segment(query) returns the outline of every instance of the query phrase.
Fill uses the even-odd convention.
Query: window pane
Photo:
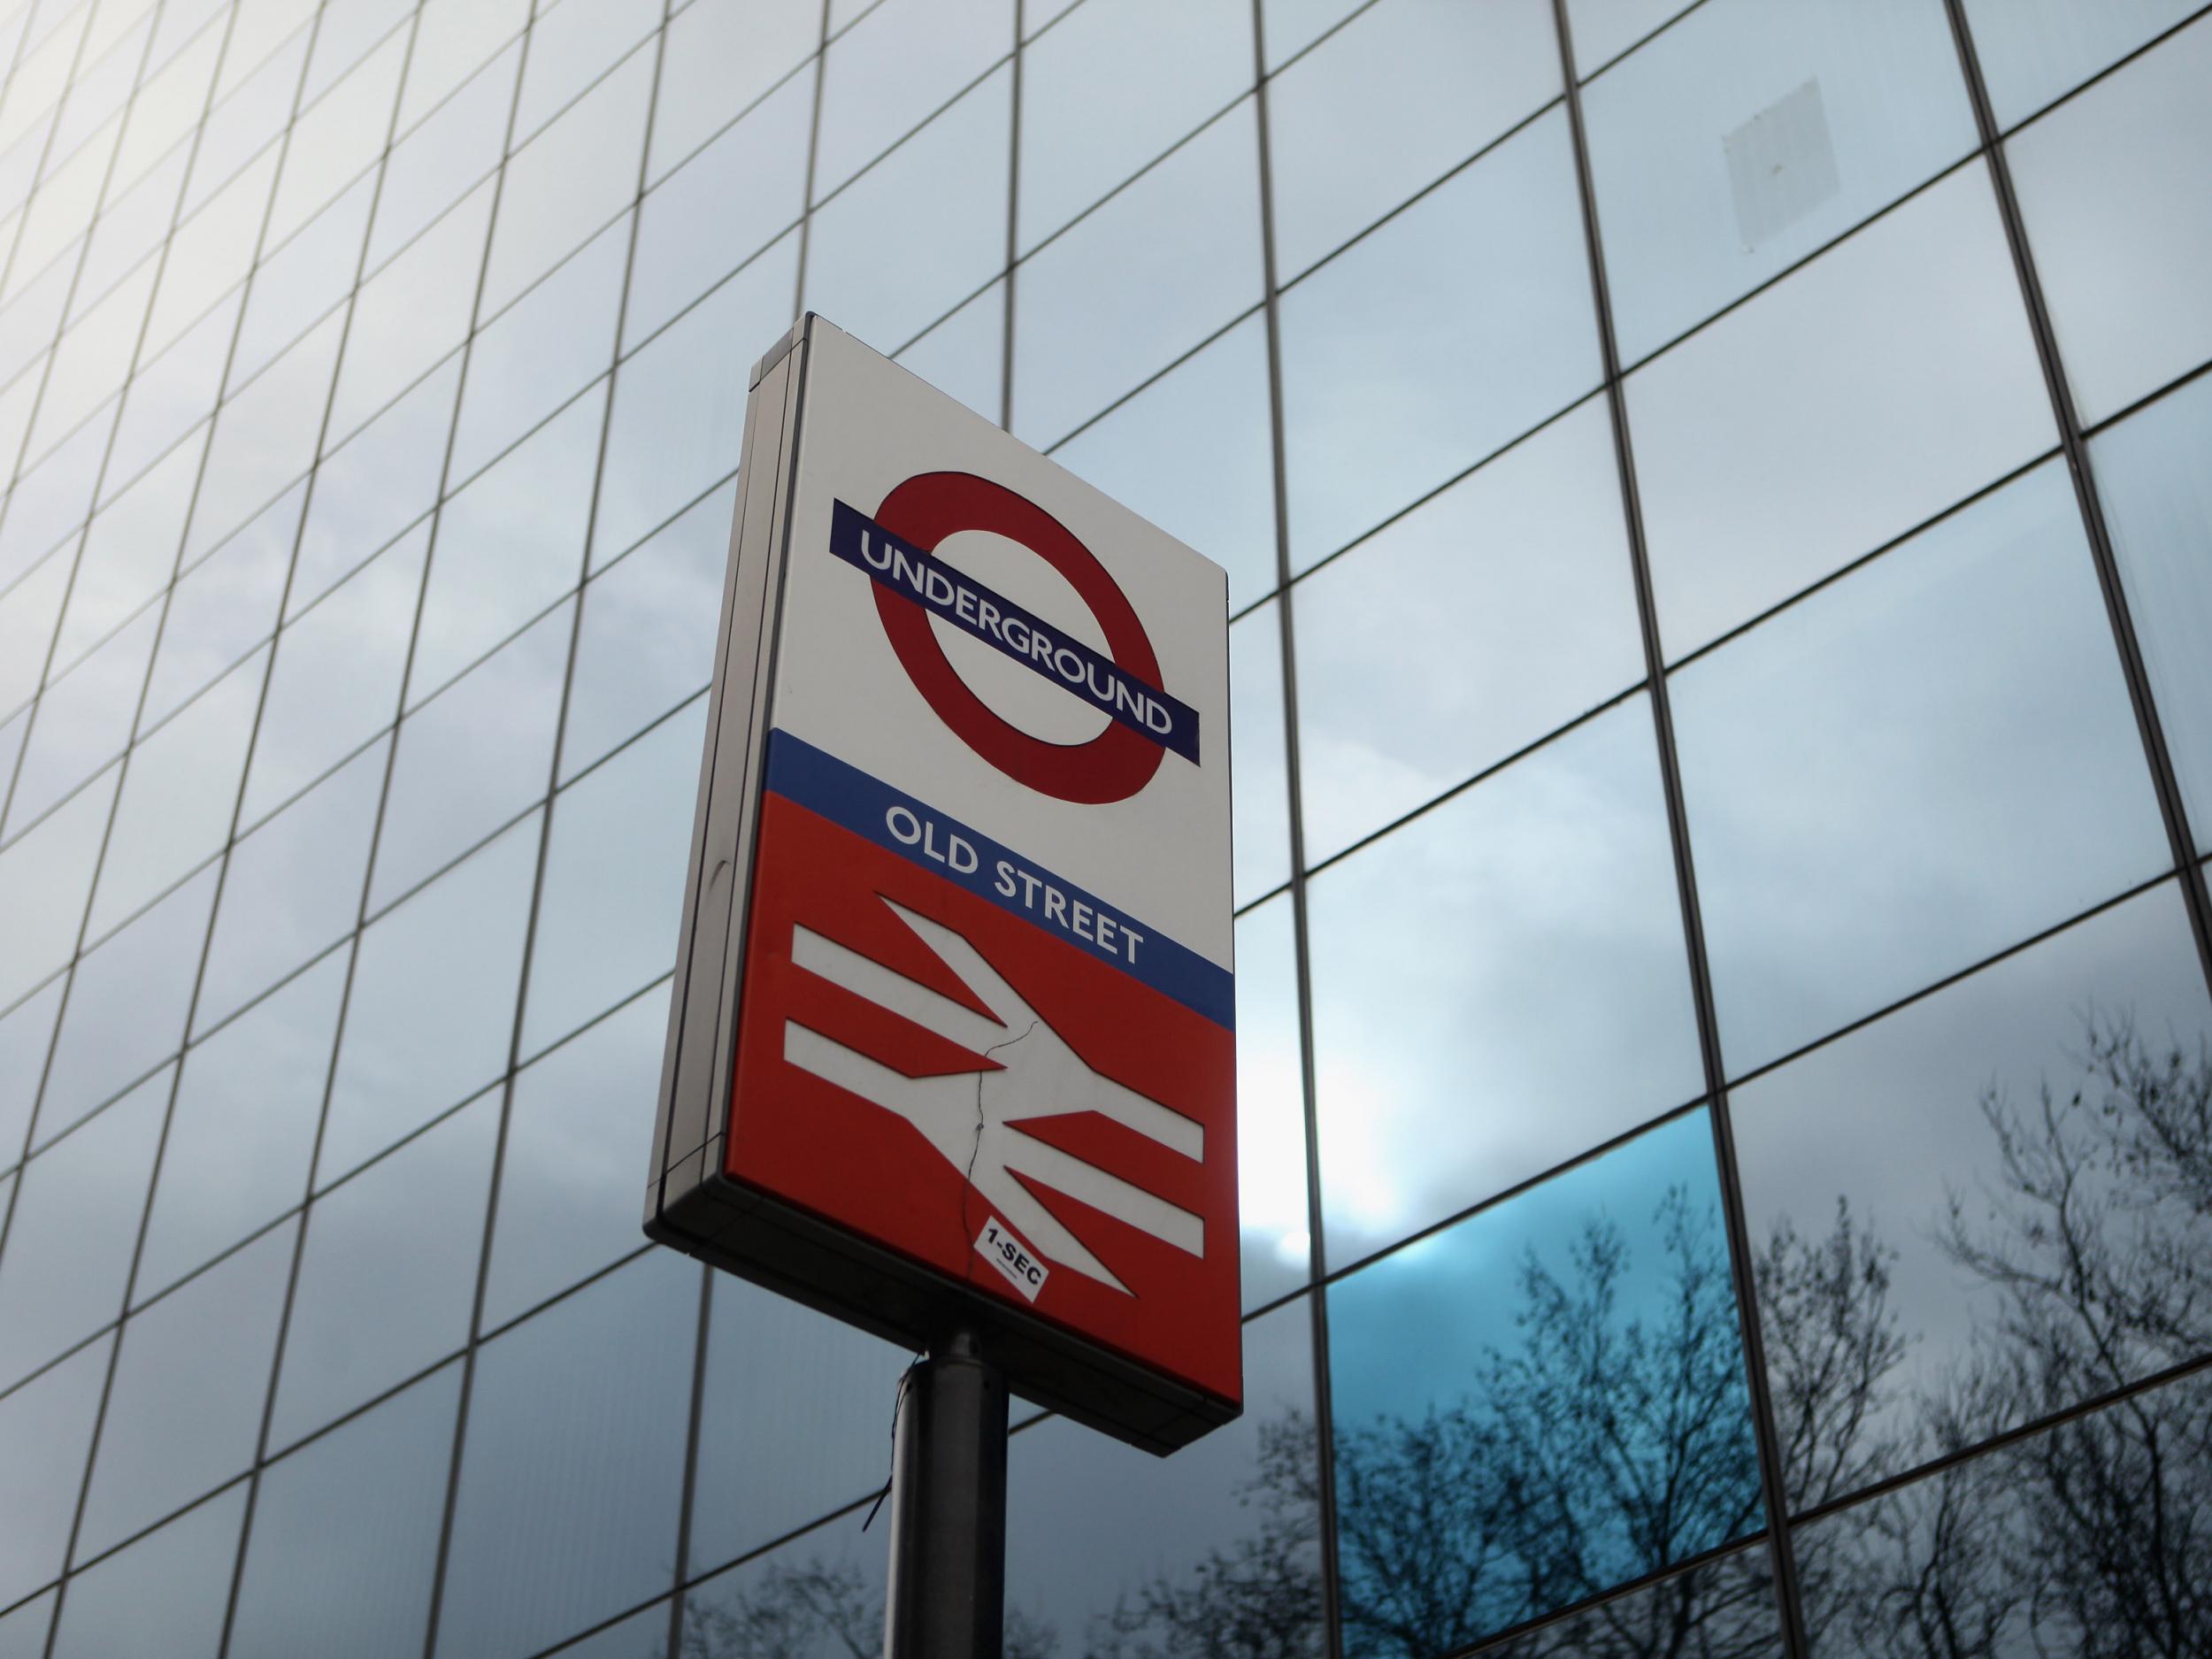
[[[331,407],[327,442],[334,444],[357,430],[464,340],[470,327],[495,187],[487,180],[359,289],[351,315],[345,358]]]
[[[267,664],[267,654],[260,651],[142,741],[127,772],[91,912],[89,932],[96,937],[140,909],[196,865],[219,853],[227,840]]]
[[[67,964],[74,950],[96,861],[99,842],[114,796],[119,769],[111,770],[0,853],[0,912],[11,919],[9,949],[0,953],[0,1004],[12,1002],[52,972]]]
[[[448,476],[453,486],[465,482],[514,445],[611,366],[626,265],[630,251],[630,222],[626,215],[585,245],[479,334],[469,356],[467,389]]]
[[[1238,1183],[1243,1305],[1253,1308],[1305,1284],[1311,1275],[1307,1181],[1308,1166],[1292,907],[1286,894],[1240,918],[1235,925],[1238,1120]]]
[[[1021,250],[1025,253],[1251,88],[1254,66],[1250,5],[1220,0],[1091,0],[1029,46],[1024,65],[1019,228]],[[1025,22],[1034,30],[1036,7],[1025,8]]]
[[[45,1648],[56,1599],[51,1591],[13,1608],[6,1615],[0,1615],[0,1659],[45,1659]]]
[[[803,74],[788,80],[655,188],[643,203],[622,338],[630,349],[715,282],[797,220],[803,206],[806,157],[811,127],[813,78]]]
[[[449,500],[442,511],[409,684],[410,703],[420,702],[578,585],[582,578],[582,550],[605,406],[603,385],[589,390]]]
[[[1211,125],[1077,226],[1029,258],[1017,274],[1014,429],[1027,442],[1048,447],[1259,301],[1263,280],[1259,234],[1256,118],[1248,100]]]
[[[438,1533],[451,1460],[461,1368],[453,1365],[268,1468],[262,1476],[228,1652],[233,1659],[347,1659],[362,1653],[419,1653],[425,1635]]]
[[[1271,602],[1233,625],[1230,631],[1232,734],[1233,891],[1236,903],[1250,903],[1290,879],[1289,813],[1280,627],[1277,602]]]
[[[1978,163],[1940,183],[1630,378],[1627,392],[1655,595],[1669,656],[1679,657],[2052,447],[2055,432],[1995,205]]]
[[[1758,0],[1710,0],[1593,83],[1584,97],[1595,193],[1611,281],[1614,321],[1624,361],[1632,363],[1970,151],[1978,137],[1940,0],[1820,0],[1777,9]]]
[[[2212,1390],[2201,1372],[1968,1463],[1798,1532],[1794,1541],[1809,1623],[1827,1634],[1821,1655],[1868,1651],[1899,1630],[1957,1629],[1987,1653],[2149,1653],[2200,1643],[2206,1626],[2203,1516],[2212,1495]]]
[[[1314,878],[1310,889],[1321,1166],[1329,1263],[1338,1266],[1491,1195],[1698,1095],[1702,1081],[1649,708],[1640,694]]]
[[[1440,1654],[1758,1530],[1765,1522],[1709,1121],[1697,1110],[1378,1263],[1331,1288],[1329,1332],[1341,1601],[1348,1651]],[[1409,1351],[1404,1332],[1427,1333]]]
[[[735,500],[734,482],[718,488],[599,577],[585,591],[561,761],[564,780],[603,757],[651,721],[703,688],[710,680]]]
[[[889,1475],[893,1409],[900,1379],[912,1354],[728,1274],[716,1274],[710,1317],[691,1555],[695,1569],[712,1567],[878,1490]]]
[[[218,417],[183,551],[183,563],[190,565],[272,502],[313,464],[317,436],[327,402],[345,319],[334,312],[231,398]]]
[[[67,667],[167,585],[175,570],[193,488],[197,480],[207,428],[204,426],[108,503],[89,526],[69,596],[68,611],[55,645],[55,669]]]
[[[1587,262],[1566,119],[1553,111],[1296,285],[1280,303],[1293,568],[1305,568],[1594,387],[1601,373],[1587,281]]]
[[[414,712],[401,725],[371,887],[370,909],[381,909],[544,796],[549,789],[553,749],[573,619],[573,605],[565,604]]]
[[[1012,72],[1008,66],[995,73],[829,202],[818,208],[810,231],[803,303],[883,352],[894,352],[987,283],[1005,263]]]
[[[318,1199],[309,1213],[269,1434],[272,1448],[286,1446],[465,1343],[468,1338],[502,1105],[495,1089]]]
[[[483,1325],[495,1328],[640,1247],[635,1150],[650,1141],[668,1020],[667,991],[662,987],[634,1001],[517,1074],[502,1159],[496,1225],[487,1279]]]
[[[124,1329],[77,1544],[79,1559],[96,1554],[248,1468],[254,1455],[294,1245],[293,1226],[273,1232],[134,1316]]]
[[[1567,0],[1567,12],[1573,38],[1578,75],[1586,79],[1689,7],[1692,0]]]
[[[12,1601],[60,1574],[108,1369],[111,1340],[102,1340],[0,1401],[0,1465],[9,1469],[10,1479],[0,1489],[0,1597]]]
[[[185,1020],[214,895],[216,872],[210,868],[83,957],[78,964],[41,1103],[35,1138],[42,1144],[182,1047]]]
[[[1018,1433],[1009,1446],[1008,1647],[1049,1652],[1055,1637],[1076,1652],[1263,1653],[1286,1659],[1316,1659],[1325,1651],[1317,1501],[1311,1310],[1301,1300],[1245,1326],[1244,1340],[1245,1415],[1168,1459],[1159,1459],[1060,1419]]]
[[[174,1076],[166,1069],[30,1161],[19,1172],[4,1255],[0,1256],[0,1388],[5,1388],[119,1317],[142,1209]]]
[[[435,505],[463,368],[457,353],[325,459],[312,483],[311,502],[301,534],[296,572],[285,603],[295,618]]]
[[[125,749],[160,620],[157,611],[148,611],[47,689],[36,710],[19,766],[7,816],[6,834],[14,838]]]
[[[2212,1267],[2212,1208],[2187,1194],[2187,1170],[2200,1160],[2212,1013],[2179,896],[2170,882],[1734,1090],[1732,1103],[1772,1391],[1779,1409],[1793,1508],[1826,1503],[1959,1445],[2079,1402],[2203,1353],[2212,1331],[2183,1305]],[[1973,1402],[1965,1420],[1949,1418],[1936,1402]]]
[[[506,1064],[537,849],[539,820],[535,814],[364,930],[317,1170],[320,1185],[328,1182],[499,1077]]]
[[[1559,95],[1561,62],[1550,9],[1542,0],[1506,0],[1480,6],[1438,6],[1417,0],[1379,0],[1281,74],[1270,90],[1278,272],[1287,281]]]
[[[365,254],[366,269],[373,273],[500,164],[521,55],[519,43],[508,48],[394,147],[385,165],[378,196],[375,224]]]
[[[997,426],[1003,415],[1007,282],[1002,278],[897,352],[895,361]]]
[[[1722,1036],[1731,1074],[1738,1074],[2158,873],[2169,856],[2067,476],[2055,460],[1676,674],[1672,703]]]
[[[215,1659],[220,1649],[230,1577],[236,1559],[246,1498],[242,1484],[179,1517],[72,1579],[54,1638],[50,1659]]]
[[[822,82],[822,107],[814,165],[814,196],[818,204],[1010,51],[1013,45],[1013,6],[1005,0],[883,0],[827,48]]]
[[[703,702],[661,725],[556,796],[533,959],[521,1053],[532,1055],[667,972],[672,964],[705,725]]]
[[[104,486],[111,496],[205,418],[217,399],[243,294],[234,289],[157,360],[150,346],[142,350],[140,369],[128,388],[117,426]],[[74,449],[73,439],[57,456]],[[28,483],[18,489],[20,502]]]
[[[244,795],[241,823],[251,825],[313,782],[395,719],[429,536],[426,526],[411,533],[293,624],[280,636]]]
[[[1256,314],[1055,449],[1053,458],[1229,570],[1232,612],[1263,597],[1276,587],[1275,523],[1265,319]]]
[[[177,582],[172,593],[147,690],[142,726],[161,720],[273,630],[306,495],[305,482],[289,491]]]
[[[686,1593],[680,1652],[683,1655],[744,1653],[758,1630],[772,1630],[779,1652],[791,1659],[849,1659],[874,1652],[882,1640],[887,1549],[873,1533],[862,1534],[856,1518],[847,1515],[754,1558]],[[1017,1655],[1033,1652],[1010,1625],[1006,1651]]]
[[[486,270],[482,313],[494,315],[567,253],[582,243],[631,203],[639,189],[639,167],[654,79],[655,51],[648,47],[636,51],[572,107],[515,153],[507,165],[498,205],[497,226]]]
[[[336,951],[188,1052],[172,1111],[134,1292],[142,1302],[234,1242],[303,1202],[347,973],[348,955]]]
[[[73,550],[66,549],[55,552],[0,598],[0,706],[12,711],[36,694],[74,560]]]
[[[1593,399],[1300,582],[1294,593],[1306,857],[1317,863],[1642,680],[1643,658],[1609,419],[1603,402]]]
[[[531,8],[529,0],[427,0],[421,9],[399,117],[403,131],[420,119],[501,46],[529,25]]]
[[[663,10],[651,0],[584,0],[580,5],[563,2],[542,9],[535,20],[529,43],[529,62],[516,113],[517,138],[526,139],[617,63],[631,47],[646,39],[660,26]]]
[[[795,279],[798,237],[794,232],[733,277],[622,365],[618,374],[593,539],[595,569],[625,551],[734,471],[738,465],[749,367],[789,326]],[[695,9],[720,0],[694,0]]]
[[[43,1071],[67,979],[59,975],[39,992],[0,1017],[0,1167],[12,1166],[20,1158]]]
[[[821,0],[691,0],[668,25],[651,142],[650,178],[657,180],[757,100],[817,50],[822,22]]]
[[[2095,6],[2074,5],[2061,0],[1965,0],[1973,42],[1998,124],[2010,127],[2197,10],[2197,0],[2110,0]]]
[[[265,234],[266,245],[273,248],[293,235],[318,210],[364,171],[373,167],[385,146],[408,43],[406,32],[394,33],[331,90],[301,112],[294,125]],[[356,228],[355,253],[358,255],[358,236],[366,227],[366,204]]]
[[[360,917],[364,873],[387,763],[387,745],[380,741],[233,848],[200,994],[196,1027],[204,1032],[270,985],[352,930]]]
[[[485,1345],[478,1359],[435,1651],[472,1659],[506,1659],[528,1653],[670,1587],[673,1568],[702,1269],[668,1252],[655,1252]]]
[[[2212,299],[2200,275],[2212,249],[2212,197],[2200,187],[2212,157],[2212,107],[2201,95],[2212,68],[2212,19],[2200,19],[2162,46],[2018,134],[2006,144],[2013,177],[2079,414],[2092,424],[2212,356]]]
[[[2133,624],[2158,705],[2161,725],[2189,810],[2199,852],[2212,848],[2212,670],[2201,646],[2212,628],[2212,379],[2200,379],[2092,441],[2092,453]]]

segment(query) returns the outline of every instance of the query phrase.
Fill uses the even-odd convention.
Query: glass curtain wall
[[[641,1242],[637,1225],[749,364],[815,308],[1219,560],[1232,573],[1247,1415],[1167,1463],[1024,1411],[1010,1449],[1010,1653],[1603,1656],[2185,1651],[2212,1644],[2212,19],[2176,0],[27,0],[0,24],[0,1654],[674,1658],[868,1654],[879,1645],[891,1399],[909,1356]]]

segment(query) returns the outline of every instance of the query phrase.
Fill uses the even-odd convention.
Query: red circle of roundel
[[[879,619],[897,657],[917,688],[953,732],[995,767],[1037,791],[1079,804],[1104,804],[1131,797],[1148,783],[1163,761],[1164,749],[1118,721],[1086,742],[1064,746],[1037,738],[1006,721],[974,694],[953,668],[921,604],[880,584],[872,584]],[[927,553],[955,532],[981,530],[999,534],[1036,553],[1069,581],[1099,623],[1116,665],[1156,687],[1162,682],[1156,655],[1134,609],[1093,553],[1050,514],[1003,486],[969,473],[944,472],[915,475],[889,492],[874,516],[885,529]]]

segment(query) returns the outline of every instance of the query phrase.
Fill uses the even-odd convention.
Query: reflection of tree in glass
[[[1912,1442],[1902,1448],[1866,1442],[1872,1398],[1898,1352],[1878,1246],[1856,1243],[1857,1277],[1831,1276],[1832,1350],[1851,1356],[1836,1371],[1846,1383],[1809,1411],[1803,1432],[1827,1477],[1799,1489],[1809,1502],[1849,1490],[1852,1473],[1966,1447],[2212,1352],[2212,1052],[2150,1048],[2126,1021],[2090,1019],[2074,1089],[2042,1088],[2030,1107],[1993,1088],[1980,1102],[1998,1156],[1977,1201],[1955,1193],[1938,1233],[1947,1257],[1998,1292],[2001,1315],[1935,1396],[1920,1400]],[[1932,1659],[2010,1659],[2011,1655],[2201,1655],[2212,1653],[2212,1391],[2200,1377],[2139,1394],[1847,1510],[1801,1533],[1800,1561],[1816,1645],[1822,1652]],[[1766,1304],[1770,1351],[1795,1316]]]
[[[1762,1524],[1734,1308],[1717,1224],[1675,1188],[1659,1207],[1666,1294],[1627,1298],[1628,1249],[1617,1226],[1587,1218],[1560,1274],[1530,1254],[1520,1271],[1519,1347],[1492,1353],[1460,1402],[1422,1417],[1340,1426],[1335,1450],[1341,1620],[1352,1659],[1431,1659],[1747,1534]],[[1997,1149],[1994,1174],[1974,1200],[1956,1194],[1937,1227],[1947,1256],[2000,1294],[2003,1315],[1933,1394],[1905,1396],[1895,1379],[1909,1347],[1889,1298],[1897,1256],[1840,1202],[1824,1237],[1778,1223],[1754,1270],[1788,1488],[1800,1509],[1821,1508],[1893,1474],[2212,1352],[2212,1053],[2149,1048],[2124,1021],[2089,1025],[2078,1087],[2022,1106],[1993,1089],[1980,1102]],[[2172,1384],[1950,1468],[1800,1530],[1794,1546],[1815,1653],[1883,1659],[2141,1659],[2212,1656],[2212,1378]],[[1255,1526],[1178,1578],[1158,1577],[1088,1624],[1080,1659],[1314,1659],[1322,1651],[1313,1425],[1295,1411],[1258,1427],[1259,1463],[1242,1497]],[[1778,1648],[1763,1551],[1688,1571],[1488,1649],[1517,1659],[1747,1659]],[[881,1601],[858,1571],[772,1568],[749,1594],[687,1606],[682,1659],[864,1659],[880,1650]],[[1057,1659],[1059,1632],[1009,1608],[1009,1659]]]

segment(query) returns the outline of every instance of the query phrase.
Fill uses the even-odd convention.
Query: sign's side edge
[[[805,355],[782,354],[749,392],[741,454],[743,479],[733,523],[724,608],[680,938],[645,1222],[647,1235],[684,1249],[695,1243],[667,1214],[719,1169],[710,1150],[720,1139],[731,1081],[730,1066],[758,781],[769,717],[766,679],[780,596],[780,566],[795,444],[799,381]]]

